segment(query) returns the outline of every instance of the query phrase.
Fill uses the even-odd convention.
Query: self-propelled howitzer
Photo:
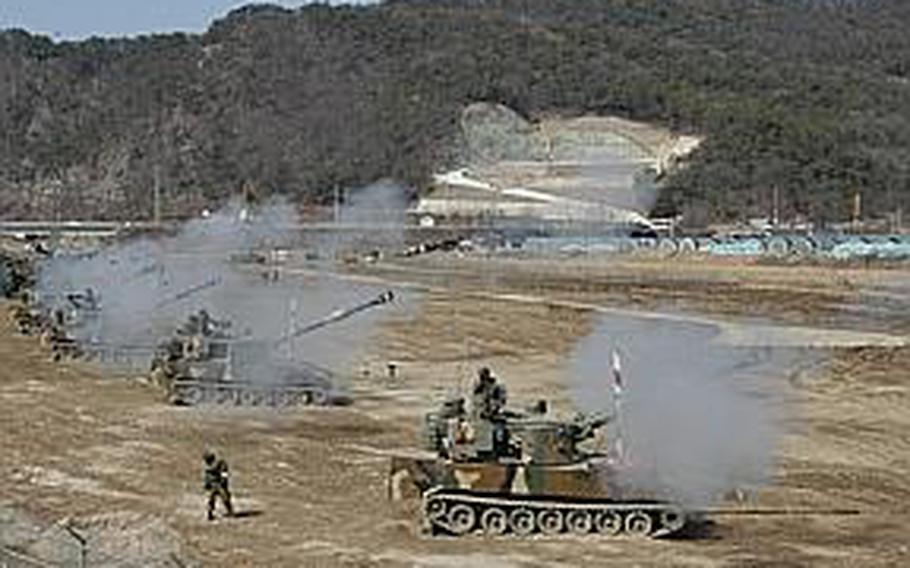
[[[372,308],[392,302],[392,292],[386,292],[377,297],[303,326],[276,340],[260,340],[247,337],[238,337],[232,333],[230,323],[213,319],[204,311],[193,314],[171,339],[161,344],[152,365],[152,379],[166,388],[170,402],[186,405],[212,404],[256,406],[333,405],[350,403],[350,398],[338,385],[338,378],[334,372],[306,361],[284,358],[278,348],[291,339],[317,330]]]
[[[680,507],[630,487],[620,457],[584,448],[614,417],[602,414],[580,414],[569,420],[552,418],[544,401],[523,412],[505,408],[505,388],[481,377],[475,389],[469,409],[466,398],[451,399],[426,416],[426,455],[395,456],[391,461],[390,496],[403,496],[410,486],[421,494],[424,528],[432,534],[464,535],[477,532],[492,536],[507,535],[522,537],[538,533],[548,536],[577,535],[659,537],[679,531],[686,524],[686,514]],[[491,404],[488,397],[499,398]]]

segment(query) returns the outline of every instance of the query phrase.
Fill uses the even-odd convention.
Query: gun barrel
[[[806,508],[796,508],[792,509],[782,508],[717,508],[692,511],[694,513],[710,516],[849,516],[863,514],[860,510],[856,509],[840,508],[820,508],[816,509]]]
[[[214,277],[199,284],[189,287],[158,303],[156,307],[161,307],[187,298],[201,291],[215,286],[220,283],[220,278]]]
[[[324,318],[317,320],[301,327],[297,327],[290,333],[283,336],[277,340],[277,344],[283,343],[291,339],[314,331],[329,325],[348,318],[356,314],[369,309],[392,302],[394,299],[394,295],[392,291],[386,291],[375,298],[347,309],[339,310],[334,311]]]
[[[590,438],[594,437],[597,431],[608,424],[612,416],[601,413],[591,415],[585,416],[576,419],[568,433],[576,443],[582,442]]]

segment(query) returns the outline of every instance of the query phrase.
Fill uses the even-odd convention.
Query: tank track
[[[523,537],[539,534],[549,537],[577,536],[657,538],[670,535],[682,529],[686,522],[685,512],[674,504],[656,501],[627,501],[596,499],[580,499],[541,495],[521,495],[497,493],[485,493],[457,489],[435,488],[426,492],[423,497],[423,513],[425,528],[430,534],[462,536],[477,533],[489,536],[509,535]]]
[[[220,383],[188,381],[177,381],[170,387],[170,398],[172,403],[189,406],[203,405],[288,407],[313,405],[322,406],[339,403],[330,394],[328,390],[318,385],[254,385],[228,382]]]

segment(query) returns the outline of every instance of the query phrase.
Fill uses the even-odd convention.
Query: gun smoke
[[[718,332],[714,326],[627,317],[606,317],[592,333],[579,343],[573,355],[571,393],[575,405],[582,411],[611,411],[615,409],[610,376],[610,354],[614,348],[620,353],[624,386],[618,422],[611,424],[610,436],[622,435],[625,465],[620,469],[619,484],[681,502],[688,506],[706,506],[733,490],[749,491],[761,486],[769,479],[776,446],[782,432],[779,378],[799,353],[793,350],[729,346],[711,342]]]
[[[193,313],[205,308],[214,318],[231,322],[231,335],[271,343],[306,323],[378,295],[383,290],[375,286],[349,284],[319,272],[331,268],[335,250],[329,251],[329,265],[321,264],[318,272],[299,275],[283,273],[282,261],[305,245],[302,236],[292,228],[300,223],[295,208],[282,199],[252,208],[236,199],[214,214],[187,222],[174,234],[140,237],[118,242],[89,254],[53,256],[40,266],[38,292],[42,305],[70,310],[72,306],[66,297],[91,290],[101,306],[96,313],[83,312],[72,332],[82,343],[115,347],[142,347],[148,349],[172,334]],[[333,370],[346,370],[368,340],[380,316],[374,311],[289,341],[259,354],[262,360],[249,366],[253,380],[267,380],[271,370],[269,361],[278,355],[296,358]],[[355,195],[370,206],[362,212],[355,203],[345,207],[345,214],[360,223],[368,219],[378,200],[388,198],[395,188],[384,183],[377,192],[369,189]],[[392,225],[385,214],[384,242],[394,242]],[[321,257],[326,256],[326,250],[317,249],[312,252]],[[403,210],[397,199],[391,208]],[[355,230],[345,238],[354,239]]]

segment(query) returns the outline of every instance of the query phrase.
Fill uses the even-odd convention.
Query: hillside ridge
[[[58,43],[17,29],[0,33],[0,211],[4,218],[94,217],[100,219],[149,218],[156,186],[167,217],[183,216],[243,190],[252,196],[286,192],[301,202],[324,203],[337,187],[356,188],[380,179],[393,179],[418,191],[425,187],[433,171],[457,166],[460,113],[473,102],[502,103],[537,124],[549,117],[613,116],[647,122],[705,141],[664,184],[656,212],[682,212],[691,224],[768,214],[773,192],[778,193],[783,216],[835,222],[851,215],[855,193],[862,195],[863,215],[882,217],[910,205],[910,10],[910,5],[896,0],[817,1],[621,0],[399,0],[367,6],[310,5],[294,10],[270,6],[246,6],[218,20],[203,34],[177,34]]]

